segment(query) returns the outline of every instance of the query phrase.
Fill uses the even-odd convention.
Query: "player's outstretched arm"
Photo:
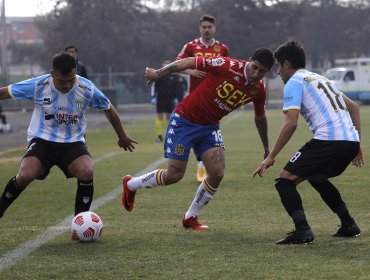
[[[194,57],[188,57],[190,58],[185,58],[171,63],[157,70],[147,67],[146,66],[145,75],[147,82],[148,86],[149,85],[163,76],[170,73],[183,71],[187,69],[191,69],[195,68],[196,64],[196,58]]]
[[[129,137],[125,131],[121,121],[115,108],[111,103],[109,110],[104,110],[104,113],[114,129],[118,137],[118,146],[123,148],[126,152],[128,149],[131,153],[135,148],[134,144],[138,144],[135,140]]]
[[[270,153],[264,161],[263,160],[254,172],[252,174],[254,178],[258,174],[261,178],[266,169],[273,165],[275,157],[278,155],[283,148],[288,142],[294,133],[297,127],[299,112],[298,110],[290,110],[286,112],[285,121],[281,129],[277,139]]]
[[[11,97],[9,93],[8,87],[1,87],[0,90],[0,100],[7,99],[7,98],[11,98]]]

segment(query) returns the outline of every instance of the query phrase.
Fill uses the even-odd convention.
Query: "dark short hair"
[[[205,21],[211,22],[213,24],[217,23],[216,22],[216,21],[215,17],[214,17],[210,15],[203,15],[202,17],[201,15],[200,22],[201,23]]]
[[[63,75],[69,74],[74,69],[76,69],[76,61],[74,57],[65,52],[61,52],[55,55],[54,56],[52,62],[53,70],[57,70]]]
[[[289,61],[294,69],[305,68],[306,64],[305,51],[302,43],[295,41],[290,41],[283,44],[276,49],[274,53],[274,58],[281,64],[283,64],[285,60]]]
[[[75,49],[75,50],[77,54],[78,50],[74,45],[71,45],[67,46],[64,50],[66,53],[69,49],[73,49],[71,48]]]
[[[274,60],[272,51],[267,48],[261,47],[263,48],[260,48],[256,49],[251,58],[253,61],[256,60],[260,63],[266,67],[267,67],[270,71],[274,64]]]

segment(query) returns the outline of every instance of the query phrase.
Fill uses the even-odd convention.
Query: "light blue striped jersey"
[[[47,74],[34,78],[10,85],[9,92],[12,97],[18,100],[32,100],[35,106],[27,134],[27,142],[34,138],[41,138],[49,141],[63,143],[69,143],[79,141],[85,142],[86,123],[85,112],[88,107],[94,108],[100,110],[105,110],[110,108],[110,102],[102,92],[89,80],[76,75],[76,82],[73,88],[67,93],[61,93],[55,88],[51,74]]]
[[[320,140],[343,140],[359,142],[359,136],[358,132],[354,126],[344,101],[342,97],[342,93],[326,78],[322,76],[304,69],[299,70],[289,79],[284,88],[284,98],[283,111],[294,109],[300,110],[301,115],[303,116],[314,136],[313,138]]]

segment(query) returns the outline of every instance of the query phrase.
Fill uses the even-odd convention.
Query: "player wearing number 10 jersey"
[[[296,188],[299,183],[306,180],[319,192],[322,198],[332,211],[337,214],[341,222],[341,227],[332,235],[336,237],[351,237],[360,234],[360,229],[350,214],[338,190],[328,179],[340,175],[351,162],[358,167],[364,164],[360,143],[360,118],[358,105],[349,99],[336,88],[329,80],[322,76],[305,69],[305,51],[301,44],[293,41],[281,45],[274,53],[278,68],[278,72],[285,84],[284,91],[284,101],[283,110],[285,114],[285,121],[276,142],[267,158],[257,168],[253,175],[261,174],[273,163],[276,156],[287,143],[296,129],[299,112],[303,116],[313,134],[313,138],[302,147],[295,154],[285,166],[279,177],[275,181],[275,185],[285,209],[291,217],[295,225],[295,230],[282,239],[275,243],[280,244],[299,244],[312,242],[315,237],[307,221],[303,208],[301,198]]]
[[[124,190],[122,200],[125,209],[129,211],[133,210],[135,193],[139,188],[173,184],[183,179],[187,166],[190,149],[194,150],[196,157],[204,162],[208,172],[207,178],[201,182],[192,203],[183,218],[182,222],[184,227],[199,230],[209,229],[198,220],[198,215],[201,210],[212,198],[217,191],[223,177],[225,168],[224,147],[219,122],[223,117],[239,107],[249,102],[253,102],[255,109],[255,121],[264,149],[264,157],[269,154],[267,131],[267,121],[265,115],[264,104],[266,96],[264,84],[260,81],[270,70],[273,65],[273,59],[272,52],[265,48],[259,48],[253,55],[248,62],[224,57],[195,57],[182,59],[172,63],[158,70],[146,68],[146,77],[149,84],[166,74],[187,69],[198,69],[208,72],[200,85],[176,107],[169,121],[169,126],[166,134],[164,151],[165,157],[169,158],[167,169],[159,169],[137,177],[125,176],[123,183]]]

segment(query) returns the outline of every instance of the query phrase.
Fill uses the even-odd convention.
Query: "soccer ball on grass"
[[[76,215],[73,219],[71,225],[72,236],[72,240],[83,242],[93,242],[98,240],[102,234],[103,228],[103,223],[100,217],[96,213],[89,211],[85,211],[87,212],[82,212]]]

